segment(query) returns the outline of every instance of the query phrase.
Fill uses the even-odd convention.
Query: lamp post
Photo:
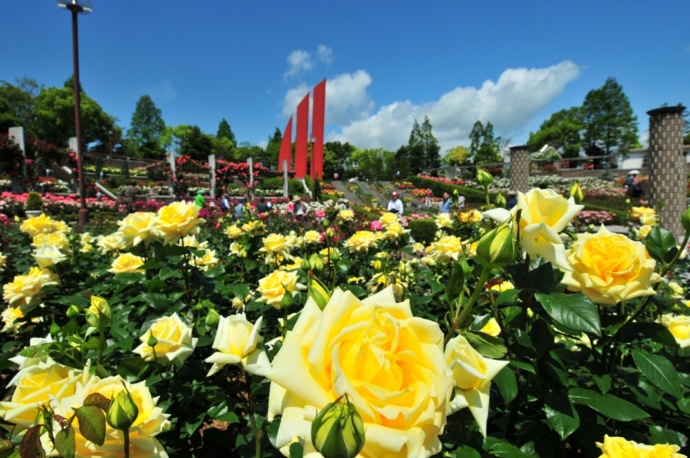
[[[57,5],[70,11],[72,15],[73,68],[73,83],[74,103],[75,125],[75,134],[77,142],[77,153],[80,205],[78,224],[81,228],[88,222],[88,210],[86,204],[86,199],[81,133],[80,85],[79,74],[78,30],[78,14],[83,13],[87,14],[92,11],[91,0],[57,0]]]

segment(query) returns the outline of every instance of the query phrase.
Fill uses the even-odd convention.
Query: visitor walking
[[[205,204],[204,191],[203,189],[199,189],[195,197],[195,203],[198,207],[203,208]]]
[[[451,209],[452,201],[448,192],[444,192],[443,195],[443,200],[441,201],[440,208],[440,213],[444,213],[449,214]]]

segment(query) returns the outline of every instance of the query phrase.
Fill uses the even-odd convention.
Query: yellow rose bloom
[[[41,245],[36,249],[32,255],[39,267],[43,269],[44,268],[50,267],[63,261],[66,259],[66,255],[54,245]]]
[[[501,293],[508,290],[514,289],[514,286],[511,281],[507,280],[498,284],[491,286],[491,290],[496,292]]]
[[[675,281],[669,281],[668,284],[669,287],[673,293],[673,297],[675,298],[679,298],[683,297],[685,291],[683,287]]]
[[[480,331],[481,332],[488,334],[492,336],[496,337],[501,334],[501,329],[496,319],[492,317],[489,320]]]
[[[344,247],[349,249],[350,253],[359,252],[366,252],[371,248],[375,246],[379,239],[373,232],[369,231],[357,231],[347,240],[343,244]],[[397,224],[397,217],[396,222]]]
[[[23,322],[19,323],[15,321],[22,318],[23,318],[24,314],[21,307],[15,307],[9,306],[4,309],[1,315],[1,318],[4,325],[1,332],[5,332],[14,331],[18,330],[24,323]]]
[[[45,286],[58,284],[58,276],[46,268],[32,267],[27,275],[16,275],[12,282],[8,283],[3,286],[3,298],[9,305],[14,306],[30,305],[34,300],[38,298],[41,289]]]
[[[70,245],[69,240],[65,234],[61,232],[54,232],[50,233],[40,233],[36,235],[33,239],[32,244],[33,247],[38,248],[45,245],[50,245],[55,247],[64,253],[69,252]]]
[[[259,251],[267,253],[269,255],[275,255],[279,254],[284,255],[288,252],[288,242],[285,236],[280,234],[272,233],[262,239],[263,247]]]
[[[443,235],[438,241],[434,242],[430,245],[431,249],[431,255],[440,262],[446,262],[450,260],[457,261],[462,251],[462,246],[460,238],[450,235]]]
[[[318,231],[311,230],[306,232],[305,233],[303,237],[304,242],[308,244],[316,244],[321,242],[321,235]]]
[[[247,256],[247,252],[246,248],[247,247],[242,244],[237,242],[233,242],[230,246],[230,253],[237,256],[241,258],[246,258]]]
[[[252,235],[261,235],[264,231],[265,227],[262,221],[257,220],[253,221],[249,221],[242,226],[242,230]]]
[[[645,240],[647,236],[651,231],[653,229],[652,226],[648,225],[642,225],[638,230],[638,235],[640,240]]]
[[[482,215],[479,211],[475,210],[471,210],[463,212],[458,214],[458,218],[459,222],[464,223],[471,223],[480,222],[482,219]]]
[[[243,232],[242,229],[235,225],[231,225],[226,228],[225,233],[227,237],[231,239],[235,239],[241,236]]]
[[[59,398],[74,395],[77,382],[81,374],[81,371],[59,364],[51,360],[38,362],[21,370],[16,378],[15,390],[10,401],[0,402],[0,416],[6,421],[16,425],[22,429],[31,427],[34,423],[39,412],[39,408],[51,405],[51,398]]]
[[[71,230],[68,225],[61,221],[54,220],[47,215],[42,213],[40,216],[34,217],[30,217],[23,222],[20,227],[20,231],[26,233],[32,238],[41,233],[49,233],[58,232],[69,233]]]
[[[661,316],[661,322],[671,333],[674,337],[676,341],[681,348],[686,348],[690,346],[690,316],[669,314],[665,314]]]
[[[280,309],[280,305],[284,294],[288,293],[295,295],[300,290],[306,288],[302,285],[297,283],[297,273],[293,271],[276,270],[259,281],[259,285],[256,291],[262,296],[257,301],[263,302],[272,306],[277,309]]]
[[[120,255],[111,263],[111,268],[107,271],[114,274],[131,273],[142,273],[145,271],[139,269],[144,263],[144,259],[136,255],[129,253],[124,253]]]
[[[198,227],[206,221],[198,217],[200,208],[192,202],[174,202],[159,209],[157,213],[157,217],[155,221],[155,230],[158,235],[163,238],[164,243],[168,243],[175,242],[186,235],[196,233]]]
[[[100,250],[102,254],[112,253],[126,249],[127,245],[121,233],[117,232],[106,236],[102,235],[98,236],[96,243]]]
[[[199,339],[192,337],[192,328],[187,324],[181,320],[176,312],[172,316],[159,318],[153,322],[148,331],[140,337],[141,344],[132,351],[138,354],[145,360],[150,361],[156,360],[161,364],[166,365],[172,363],[179,366],[192,354]],[[154,347],[149,345],[149,339],[153,336],[157,341]]]
[[[436,217],[436,224],[438,228],[448,228],[452,227],[452,220],[449,213],[439,213]]]
[[[399,219],[395,214],[387,212],[383,213],[379,220],[382,224],[384,228],[391,224],[395,224],[399,223]]]
[[[643,444],[639,444],[633,441],[629,441],[621,437],[612,437],[605,435],[603,443],[596,442],[597,447],[601,449],[602,453],[599,458],[633,458],[637,457],[650,458],[686,458],[684,454],[675,453],[681,448],[676,445],[666,444],[647,445]]]
[[[406,456],[415,457],[434,455],[442,450],[438,437],[446,424],[446,415],[453,385],[452,376],[444,360],[442,346],[443,334],[437,323],[412,316],[409,301],[396,303],[391,287],[361,301],[349,292],[336,289],[322,311],[312,299],[308,300],[292,330],[287,333],[282,347],[274,359],[267,376],[271,381],[268,418],[271,422],[275,415],[282,414],[276,446],[287,456],[290,443],[296,438],[302,438],[305,456],[316,455],[310,440],[311,424],[319,410],[346,393],[362,418],[366,432],[366,441],[358,457]]]
[[[0,251],[0,272],[4,271],[5,266],[6,266],[7,259]]]
[[[401,236],[406,232],[403,226],[398,221],[397,223],[393,223],[386,226],[385,230],[385,234],[387,238],[391,241],[397,240]]]
[[[143,242],[149,242],[157,238],[155,230],[156,228],[156,213],[152,212],[137,212],[128,214],[124,219],[118,221],[119,231],[123,237],[127,246],[136,246]]]
[[[567,259],[573,270],[565,273],[562,282],[571,291],[584,293],[595,303],[612,304],[629,299],[656,294],[652,285],[660,280],[659,274],[655,273],[656,261],[649,256],[645,247],[641,242],[633,241],[624,235],[611,233],[603,225],[596,234],[586,233],[580,234],[568,252]]]
[[[630,217],[632,220],[639,221],[643,218],[656,218],[656,212],[653,208],[643,207],[632,207],[630,213]]]
[[[215,250],[209,250],[211,249],[205,251],[202,257],[195,256],[192,260],[189,261],[190,265],[194,266],[198,268],[203,271],[207,270],[218,265],[219,259],[217,258]]]
[[[250,323],[242,313],[228,317],[220,317],[216,334],[212,348],[218,351],[204,361],[214,363],[207,376],[213,375],[226,365],[231,364],[241,364],[245,371],[257,375],[265,375],[270,367],[270,363],[265,352],[257,347],[263,341],[259,334],[263,317],[259,317],[255,324]]]
[[[509,362],[486,358],[476,351],[463,336],[459,335],[448,341],[444,354],[446,362],[452,371],[455,387],[455,395],[449,407],[451,413],[468,406],[482,433],[486,437],[486,428],[488,416],[490,388],[491,381]]]
[[[342,220],[343,221],[352,221],[354,218],[354,211],[349,209],[345,209],[347,210],[341,210],[338,214],[338,219]]]

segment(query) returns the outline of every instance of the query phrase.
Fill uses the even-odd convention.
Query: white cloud
[[[317,49],[317,57],[319,61],[325,64],[329,64],[332,63],[333,57],[333,53],[332,49],[324,45],[319,45]]]
[[[171,100],[176,97],[177,93],[170,79],[165,79],[165,80],[155,83],[143,89],[143,94],[147,94],[151,97],[154,102],[159,103],[165,102]]]
[[[376,113],[369,115],[374,105],[365,91],[373,79],[363,70],[351,75],[342,75],[327,83],[327,122],[330,128],[337,126],[341,132],[330,132],[328,140],[346,141],[361,148],[383,148],[394,151],[407,142],[414,119],[421,123],[427,115],[433,127],[433,133],[441,145],[442,153],[455,146],[468,144],[468,135],[476,120],[493,123],[497,135],[509,137],[524,130],[530,119],[544,109],[564,90],[565,86],[579,76],[580,68],[570,60],[549,67],[532,69],[521,68],[505,70],[495,82],[490,80],[485,81],[479,89],[472,87],[458,87],[442,95],[440,99],[417,106],[408,101],[397,102],[381,107]],[[305,85],[302,95],[306,93]]]
[[[287,57],[288,69],[285,74],[286,77],[297,76],[303,72],[309,70],[313,67],[313,63],[310,55],[307,51],[303,50],[295,50]]]

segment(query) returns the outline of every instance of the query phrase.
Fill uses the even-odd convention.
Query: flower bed
[[[672,235],[655,225],[642,243],[604,229],[561,238],[583,208],[554,191],[534,189],[521,197],[515,210],[465,211],[437,216],[437,231],[426,244],[411,245],[404,223],[423,215],[398,216],[360,207],[339,212],[313,203],[304,221],[297,220],[286,200],[260,216],[248,210],[240,222],[211,209],[180,202],[133,213],[76,235],[66,223],[44,216],[17,222],[5,220],[0,240],[0,278],[4,280],[3,347],[0,363],[4,378],[11,381],[0,403],[0,416],[13,427],[4,446],[35,456],[38,449],[66,456],[119,456],[127,440],[132,456],[214,456],[221,452],[233,456],[316,456],[315,448],[332,457],[333,449],[348,456],[559,456],[569,452],[594,457],[620,446],[636,450],[656,443],[657,453],[687,453],[689,350],[687,332],[690,313],[681,279],[689,275]],[[638,224],[654,222],[648,210],[636,209]],[[520,211],[519,226],[512,218]]]

